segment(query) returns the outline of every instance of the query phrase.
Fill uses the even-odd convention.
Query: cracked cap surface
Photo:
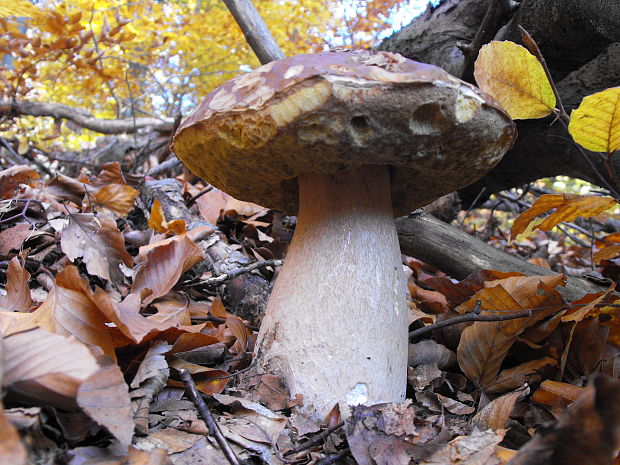
[[[296,214],[298,195],[296,177],[303,173],[335,174],[368,164],[391,165],[392,196],[395,214],[403,214],[429,203],[441,196],[475,182],[494,166],[511,146],[516,136],[516,127],[510,118],[492,98],[475,87],[452,76],[435,66],[416,62],[390,52],[355,51],[299,55],[269,63],[225,83],[206,96],[198,108],[180,125],[173,139],[173,151],[190,170],[214,186],[237,198]]]

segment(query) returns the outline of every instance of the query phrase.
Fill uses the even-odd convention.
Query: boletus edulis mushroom
[[[393,214],[405,214],[445,194],[471,184],[488,172],[511,146],[516,136],[515,124],[491,97],[435,66],[419,63],[390,52],[353,51],[300,55],[269,63],[217,87],[180,126],[173,140],[173,150],[191,171],[232,196],[298,215],[297,229],[271,295],[257,342],[257,357],[261,370],[281,375],[292,395],[302,394],[305,409],[320,419],[338,402],[346,416],[349,405],[404,401],[406,384],[408,313],[400,253]]]

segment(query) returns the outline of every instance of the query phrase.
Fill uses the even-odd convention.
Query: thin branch
[[[489,322],[503,321],[529,317],[534,313],[532,309],[513,312],[500,312],[491,315],[487,314],[483,315],[473,311],[469,313],[431,324],[421,328],[409,332],[409,338],[410,340],[426,334],[440,328],[450,326],[464,322],[476,321]]]
[[[284,54],[258,12],[250,0],[224,0],[224,2],[240,27],[248,43],[262,64],[281,59],[285,57]]]
[[[27,115],[41,117],[46,116],[50,117],[67,119],[84,128],[103,134],[108,134],[131,133],[139,129],[150,127],[154,130],[162,132],[169,132],[173,129],[174,120],[171,118],[151,118],[147,117],[119,119],[100,119],[93,116],[85,110],[61,104],[54,103],[0,100],[0,115],[9,115],[13,113],[20,115]]]
[[[186,391],[192,401],[196,407],[200,415],[207,425],[210,435],[213,436],[220,447],[226,458],[231,465],[241,465],[239,460],[223,435],[217,424],[213,418],[208,408],[199,394],[193,381],[190,375],[186,370],[182,369],[180,372],[180,377],[186,387]]]
[[[268,260],[262,260],[251,263],[243,267],[240,267],[229,272],[194,283],[188,284],[189,287],[204,287],[213,288],[218,286],[231,279],[259,268],[262,268],[268,266],[279,266],[283,264],[283,259],[270,259]]]
[[[322,460],[316,463],[316,465],[330,465],[338,462],[351,452],[349,447],[347,447],[336,454],[329,456]]]
[[[468,81],[473,81],[473,77],[474,63],[483,44],[487,43],[492,40],[502,22],[502,19],[510,9],[509,0],[489,0],[488,7],[486,13],[480,26],[471,42],[466,46],[461,47],[464,57],[464,64],[461,78]]]
[[[332,433],[343,426],[344,426],[344,421],[342,421],[337,424],[329,428],[318,434],[311,439],[300,446],[294,449],[290,450],[283,454],[285,458],[286,457],[304,451],[317,444],[321,443],[325,439]]]
[[[212,190],[213,190],[213,186],[209,185],[207,187],[203,189],[195,195],[190,198],[187,202],[187,206],[190,207],[197,201],[197,199],[204,195]]]

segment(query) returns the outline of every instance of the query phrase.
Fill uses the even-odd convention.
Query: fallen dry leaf
[[[532,310],[531,316],[522,318],[491,322],[475,322],[463,331],[457,351],[459,365],[467,377],[484,389],[494,384],[504,359],[517,337],[527,328],[546,317],[555,313],[566,305],[556,289],[549,286],[543,282],[560,283],[563,277],[558,277],[512,277],[493,282],[494,286],[481,290],[459,308],[473,309],[477,301],[481,301],[481,314],[486,315],[506,313],[528,309]]]
[[[104,213],[96,215],[89,213],[69,215],[69,224],[61,231],[61,246],[64,253],[73,261],[81,257],[86,265],[88,273],[117,283],[123,281],[124,275],[119,267],[121,263],[130,268],[133,266],[133,260],[126,250],[123,235],[118,229],[112,216]]]
[[[423,463],[426,465],[499,465],[503,462],[496,456],[496,446],[503,440],[504,432],[480,431],[476,430],[471,434],[467,436],[460,436],[452,440],[432,456],[429,460]]]
[[[142,295],[145,291],[149,293],[141,300],[145,306],[156,298],[165,295],[175,285],[182,274],[204,258],[202,251],[196,244],[185,235],[179,235],[148,246],[141,247],[138,259],[140,267],[134,278],[134,282],[130,293]]]
[[[564,411],[566,407],[579,398],[586,390],[586,388],[565,383],[549,380],[544,380],[539,387],[534,393],[531,398],[532,401],[545,406],[557,417]]]
[[[99,366],[94,356],[86,345],[74,338],[48,332],[42,329],[34,329],[10,335],[4,338],[5,361],[3,385],[24,400],[36,401],[66,409],[75,408],[78,388],[88,378],[99,370]]]
[[[22,184],[28,184],[35,180],[40,178],[40,175],[31,167],[24,165],[16,165],[4,170],[0,171],[0,198],[7,199],[15,196],[18,187]]]
[[[21,265],[17,257],[13,257],[9,262],[6,274],[7,274],[6,295],[0,297],[0,306],[4,310],[11,312],[28,312],[32,307],[34,303],[31,296],[29,284],[30,275]]]
[[[506,422],[510,417],[510,415],[517,401],[528,393],[529,390],[520,389],[503,395],[495,399],[488,404],[473,417],[473,422],[477,424],[482,431],[490,429],[496,432],[504,430]]]
[[[564,465],[569,464],[592,465],[611,465],[620,447],[620,380],[598,375],[591,380],[585,392],[561,414],[556,424],[537,433],[534,438],[521,448],[508,465]]]
[[[100,425],[105,427],[119,442],[123,446],[128,447],[131,443],[135,427],[127,385],[120,369],[112,360],[104,356],[99,358],[99,362],[102,366],[98,371],[85,380],[79,387],[77,393],[77,404],[91,418]]]
[[[0,434],[0,456],[2,463],[14,465],[26,465],[29,463],[26,449],[20,440],[20,436],[15,428],[4,415],[2,404],[0,402],[0,430],[3,434]]]
[[[32,233],[30,229],[30,224],[26,222],[23,222],[0,232],[0,255],[7,255],[12,250],[20,250],[26,240]]]
[[[92,198],[94,203],[93,208],[98,211],[111,213],[120,216],[125,216],[134,207],[135,201],[139,194],[137,190],[125,184],[109,184],[101,187]]]

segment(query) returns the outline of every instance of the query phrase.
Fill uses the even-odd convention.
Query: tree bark
[[[557,272],[537,266],[492,247],[457,228],[441,221],[427,213],[420,213],[398,218],[396,223],[400,246],[403,254],[415,257],[438,268],[454,278],[462,280],[470,274],[481,270],[490,269],[507,272],[520,272],[530,276],[559,274]],[[584,279],[568,277],[566,287],[557,289],[565,298],[570,301],[583,297],[585,294],[604,291],[604,288]]]
[[[140,193],[146,212],[150,211],[155,198],[160,201],[166,218],[183,219],[186,223],[188,230],[198,226],[205,225],[211,226],[216,232],[213,236],[202,241],[198,244],[205,252],[207,259],[201,262],[201,266],[215,274],[228,273],[246,265],[252,261],[240,252],[232,249],[220,236],[215,226],[209,224],[200,218],[187,208],[182,196],[180,183],[172,178],[153,181],[146,181]],[[258,324],[265,310],[271,289],[271,283],[260,274],[246,273],[232,279],[218,288],[218,293],[228,311],[254,324]]]

